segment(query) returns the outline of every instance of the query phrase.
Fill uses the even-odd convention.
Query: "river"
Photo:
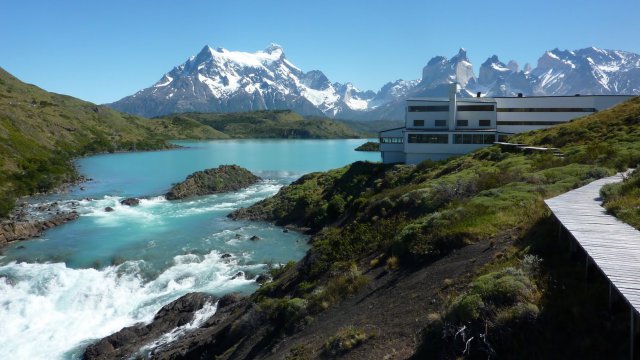
[[[185,148],[163,151],[99,155],[76,160],[81,173],[92,180],[65,194],[31,200],[36,203],[58,201],[62,207],[79,211],[79,219],[48,231],[40,238],[13,244],[4,249],[0,259],[0,359],[79,359],[87,343],[139,322],[149,322],[162,306],[189,292],[201,291],[219,295],[234,291],[249,293],[257,288],[254,278],[270,266],[300,259],[308,249],[306,236],[263,223],[230,220],[225,215],[274,194],[282,187],[306,173],[339,167],[358,160],[380,161],[379,153],[357,152],[353,149],[367,140],[221,140],[175,142]],[[181,181],[190,173],[224,164],[238,164],[264,179],[257,184],[241,191],[169,202],[162,196],[172,184]],[[139,207],[119,205],[125,197],[143,197]],[[253,235],[260,237],[258,241],[248,240]],[[104,211],[107,206],[114,208],[113,212]],[[216,307],[210,306],[211,315]],[[232,255],[223,259],[222,254]]]

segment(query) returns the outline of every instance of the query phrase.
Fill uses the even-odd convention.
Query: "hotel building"
[[[457,98],[457,84],[452,84],[448,98],[427,98],[407,99],[405,111],[405,127],[380,131],[380,146],[383,163],[399,163],[416,164],[426,159],[439,160],[458,155],[464,154],[500,141],[503,136],[552,126],[611,107],[633,97],[625,95],[596,95],[511,97],[480,97],[480,92],[476,98]]]

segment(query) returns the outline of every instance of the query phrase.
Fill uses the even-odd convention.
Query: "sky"
[[[370,0],[364,1],[214,0],[108,0],[21,0],[4,2],[0,7],[0,66],[23,81],[37,85],[47,90],[98,103],[112,102],[154,84],[167,72],[201,50],[206,45],[238,51],[256,52],[275,42],[283,47],[287,58],[303,71],[322,70],[332,82],[351,82],[359,89],[376,91],[388,81],[419,79],[423,68],[431,57],[441,55],[449,58],[465,47],[477,75],[481,63],[495,53],[505,63],[512,59],[522,66],[528,62],[534,66],[543,53],[554,48],[574,50],[591,46],[640,53],[639,0],[608,0],[466,1]]]

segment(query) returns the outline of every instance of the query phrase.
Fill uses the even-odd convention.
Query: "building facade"
[[[448,98],[427,98],[406,100],[404,127],[381,131],[379,135],[383,163],[399,163],[416,164],[426,159],[440,160],[470,152],[489,145],[501,139],[501,135],[507,135],[544,128],[555,125],[611,107],[633,97],[624,95],[593,95],[522,97],[489,97],[457,98],[457,84],[452,84]]]

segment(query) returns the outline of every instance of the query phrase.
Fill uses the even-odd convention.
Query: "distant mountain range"
[[[332,82],[319,70],[304,72],[286,58],[282,47],[272,44],[264,50],[253,53],[240,52],[206,46],[200,52],[166,74],[154,85],[108,105],[123,112],[150,117],[183,112],[234,112],[270,109],[290,109],[307,116],[321,116],[354,120],[399,120],[404,118],[403,101],[408,97],[445,96],[448,83],[457,82],[461,85],[461,96],[474,96],[478,91],[490,96],[535,95],[613,94],[640,94],[640,55],[623,51],[598,49],[594,47],[572,51],[555,49],[545,52],[534,69],[527,63],[522,70],[514,60],[505,64],[495,55],[485,61],[476,75],[464,49],[450,59],[440,56],[432,58],[422,70],[422,78],[417,80],[398,80],[385,84],[378,92],[357,90],[351,83]]]

